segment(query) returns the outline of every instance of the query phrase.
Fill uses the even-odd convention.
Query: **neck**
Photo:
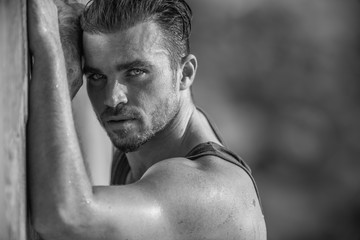
[[[188,130],[193,120],[193,116],[196,111],[196,109],[192,102],[188,102],[186,103],[182,103],[178,112],[165,128],[159,132],[149,141],[142,146],[135,152],[131,152],[126,154],[131,170],[132,178],[135,180],[140,179],[147,169],[156,163],[162,160],[175,157],[184,156],[191,150],[192,144],[192,138],[189,138]]]

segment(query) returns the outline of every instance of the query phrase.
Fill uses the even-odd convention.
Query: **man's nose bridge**
[[[120,83],[121,82],[115,79],[116,80],[112,80],[108,81],[108,83],[106,87],[106,94],[105,105],[112,107],[116,107],[118,104],[123,103],[127,103],[127,96],[126,98],[127,87],[124,85]]]

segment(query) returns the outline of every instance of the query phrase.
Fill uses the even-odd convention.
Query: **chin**
[[[134,145],[129,144],[125,145],[125,144],[120,145],[118,144],[116,145],[114,144],[116,148],[120,150],[121,152],[126,153],[132,152],[136,152],[141,146],[140,144],[138,145],[132,144]]]
[[[114,146],[121,151],[125,153],[137,151],[140,147],[150,140],[153,136],[153,134],[149,134],[149,135],[146,134],[141,136],[137,135],[138,136],[127,136],[123,138],[122,138],[117,134],[111,133],[113,134],[109,134],[109,136]]]

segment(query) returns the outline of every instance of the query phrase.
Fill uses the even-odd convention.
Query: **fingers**
[[[57,7],[59,12],[64,13],[66,14],[64,15],[74,15],[78,16],[81,14],[85,7],[86,6],[74,0],[53,0],[54,3]]]
[[[86,6],[78,1],[74,0],[53,0],[56,5],[59,6],[65,6],[63,5],[71,6],[75,6],[79,5],[82,6]]]
[[[84,10],[85,9],[85,5],[84,5],[80,3],[75,3],[71,4],[71,5],[76,12],[78,16],[80,16]]]
[[[64,8],[65,6],[66,8],[66,3],[62,0],[53,0],[54,4],[57,6],[58,10],[60,10]]]
[[[73,0],[68,0],[66,1],[70,4],[74,4],[79,3],[79,1]]]

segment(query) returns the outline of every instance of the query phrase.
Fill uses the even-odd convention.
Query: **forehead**
[[[107,34],[97,34],[83,33],[83,43],[85,60],[87,63],[95,61],[97,59],[101,59],[98,61],[104,61],[104,59],[110,60],[114,58],[118,61],[124,60],[125,61],[130,61],[134,59],[164,56],[168,56],[168,53],[163,44],[164,39],[160,28],[155,22],[143,22],[123,31]]]

